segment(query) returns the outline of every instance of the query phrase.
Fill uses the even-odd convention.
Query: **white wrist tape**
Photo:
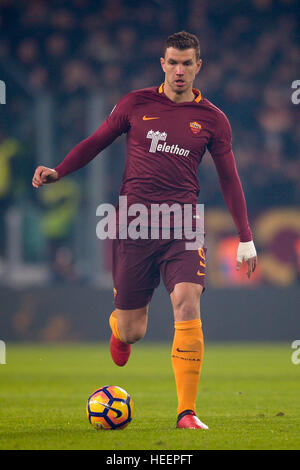
[[[253,240],[252,241],[246,242],[240,242],[238,247],[237,256],[237,261],[239,262],[246,261],[251,258],[257,256],[257,255]]]

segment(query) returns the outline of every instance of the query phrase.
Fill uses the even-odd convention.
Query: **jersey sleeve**
[[[220,186],[224,200],[233,219],[237,229],[241,242],[247,242],[252,240],[252,233],[249,225],[246,202],[241,182],[237,170],[235,158],[232,149],[232,135],[230,123],[225,115],[220,112],[215,134],[212,138],[208,148],[212,156],[218,174]]]
[[[55,169],[57,171],[59,179],[85,166],[118,137],[108,126],[105,121],[94,133],[79,143],[68,153],[64,159]]]
[[[241,182],[239,177],[233,152],[231,151],[222,155],[215,156],[214,163],[218,174],[220,186],[224,200],[236,226],[241,242],[247,242],[252,240],[252,233],[249,225],[246,202]]]
[[[108,126],[115,134],[120,135],[127,132],[130,128],[130,117],[132,109],[134,105],[134,100],[133,96],[130,92],[122,98],[114,107],[106,120]]]
[[[133,106],[132,102],[133,102],[131,95],[127,94],[121,99],[113,109],[111,113],[99,128],[90,136],[78,144],[69,152],[65,158],[55,169],[57,171],[59,179],[85,166],[120,135],[128,131],[130,127],[130,112]]]
[[[220,111],[219,112],[215,126],[215,131],[211,138],[209,143],[207,147],[213,158],[221,155],[228,154],[232,149],[232,133],[230,124],[225,114]]]

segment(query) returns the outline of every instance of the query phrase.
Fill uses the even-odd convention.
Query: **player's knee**
[[[134,311],[128,312],[122,312],[118,317],[118,326],[120,335],[123,341],[129,344],[132,344],[138,341],[144,337],[146,332],[147,326],[147,315],[148,307]]]
[[[141,331],[128,331],[124,333],[123,336],[122,340],[128,344],[133,344],[140,340],[145,336],[145,332]]]
[[[199,317],[200,315],[200,303],[192,301],[188,298],[178,298],[174,303],[174,314],[176,321],[188,321]]]
[[[123,329],[122,340],[125,342],[129,344],[133,344],[140,340],[145,336],[146,330],[146,326],[142,324],[140,325],[129,324]]]

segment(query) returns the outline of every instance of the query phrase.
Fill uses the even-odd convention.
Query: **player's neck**
[[[173,91],[172,90],[165,81],[164,86],[164,94],[172,101],[176,103],[189,102],[190,102],[194,101],[195,97],[191,86],[188,90],[184,91],[186,92],[180,93],[180,94]]]

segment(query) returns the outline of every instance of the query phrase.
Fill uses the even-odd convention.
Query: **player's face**
[[[196,75],[200,70],[202,63],[201,59],[196,60],[196,51],[192,48],[184,50],[180,50],[170,47],[166,49],[165,57],[161,59],[161,65],[165,74],[165,80],[172,91],[177,94],[181,94],[191,89]]]

